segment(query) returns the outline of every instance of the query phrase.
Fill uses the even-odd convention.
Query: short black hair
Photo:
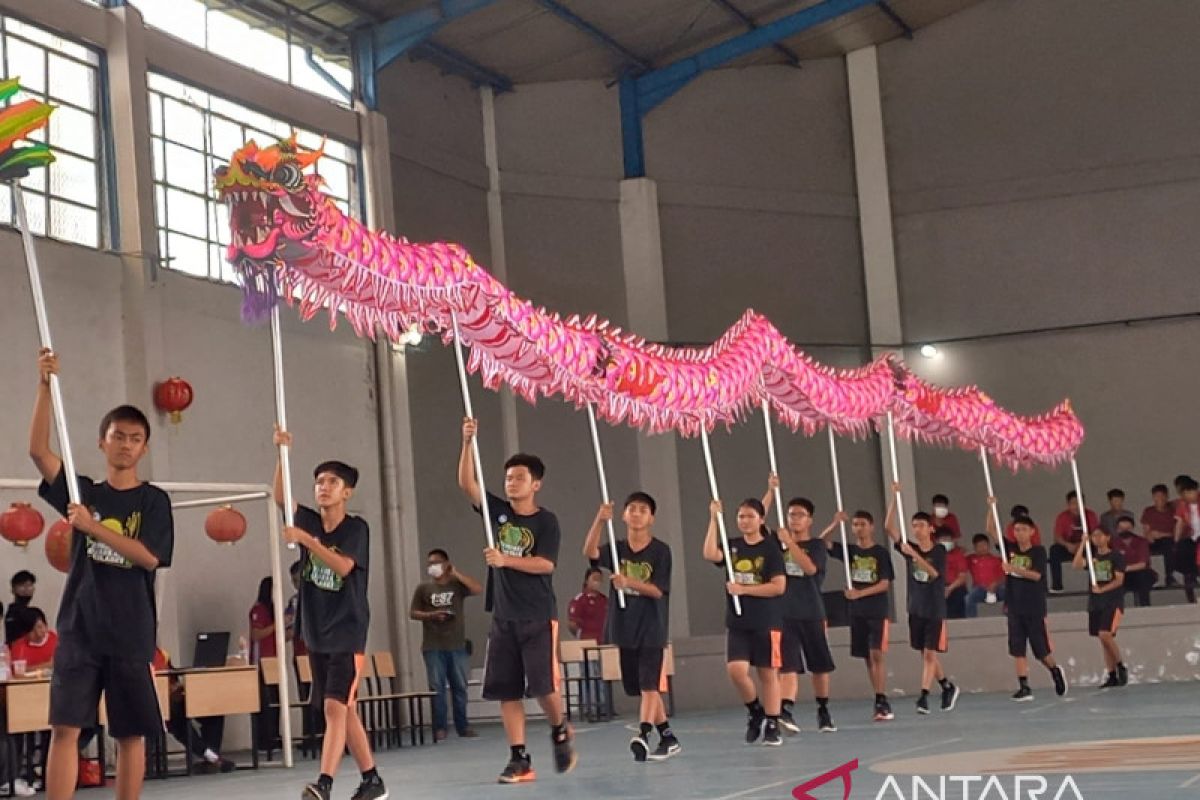
[[[99,428],[99,437],[102,441],[106,436],[109,429],[115,422],[129,422],[142,426],[145,432],[147,443],[151,435],[151,430],[149,420],[141,410],[131,405],[121,405],[111,410],[102,418]]]
[[[1012,519],[1012,523],[1014,526],[1019,525],[1024,525],[1032,528],[1036,527],[1032,519],[1027,515],[1017,515]]]
[[[1120,498],[1125,499],[1125,494],[1122,489],[1116,488],[1112,488],[1107,493],[1107,498],[1109,499]]]
[[[1099,533],[1106,537],[1111,538],[1111,534],[1105,529],[1101,527],[1095,527],[1090,533]]]
[[[510,468],[523,466],[527,468],[534,480],[542,480],[545,473],[545,467],[544,463],[538,456],[524,453],[518,453],[511,456],[504,464],[505,472]]]
[[[932,525],[933,523],[933,519],[931,515],[923,511],[918,511],[913,514],[911,518],[912,522],[922,521]]]
[[[20,627],[27,633],[32,629],[35,623],[39,621],[48,625],[47,617],[40,607],[31,606],[27,606],[19,610],[17,618]]]
[[[314,479],[317,479],[323,473],[331,473],[342,480],[348,488],[356,488],[359,476],[359,472],[356,468],[341,461],[335,460],[328,460],[317,465],[313,472]]]
[[[1123,522],[1128,522],[1131,526],[1135,526],[1136,522],[1132,516],[1126,515],[1123,514],[1117,518],[1116,523],[1119,526]]]
[[[1200,489],[1200,486],[1195,479],[1185,476],[1185,480],[1180,483],[1180,492]]]
[[[593,574],[601,574],[602,576],[603,571],[598,567],[594,566],[589,566],[584,575],[583,584],[585,588],[587,583]]]
[[[934,538],[941,538],[945,537],[950,538],[954,538],[954,530],[948,526],[936,526],[934,533]]]
[[[986,534],[982,533],[976,533],[972,538],[972,543],[977,544],[981,541],[990,545],[991,543],[990,537]]]
[[[1010,516],[1014,521],[1020,517],[1029,517],[1029,511],[1028,507],[1022,504],[1015,504],[1010,511]]]
[[[874,524],[874,518],[872,514],[865,510],[856,510],[853,515],[853,519],[861,519]]]
[[[649,494],[641,490],[630,493],[625,499],[623,508],[627,508],[634,503],[642,503],[649,507],[652,515],[656,515],[657,507],[656,500]]]
[[[794,497],[788,501],[787,506],[788,509],[797,506],[803,508],[812,516],[815,512],[815,507],[813,503],[810,499],[803,497]]]
[[[21,570],[13,574],[10,584],[13,587],[23,583],[29,582],[36,583],[36,578],[34,574],[27,570]]]
[[[1191,480],[1191,476],[1186,474],[1181,474],[1176,476],[1173,483],[1177,489],[1187,480]]]
[[[1154,485],[1151,490],[1151,494],[1161,493],[1169,495],[1169,491],[1168,487],[1164,484],[1159,483]]]
[[[444,549],[438,548],[434,548],[427,553],[427,557],[439,556],[443,559],[448,562],[450,560],[448,554]]]
[[[1069,502],[1073,500],[1078,498],[1078,495],[1076,491],[1072,489],[1066,495],[1066,501]]]
[[[949,499],[946,495],[938,493],[933,496],[931,502],[934,504],[940,504],[949,505]]]

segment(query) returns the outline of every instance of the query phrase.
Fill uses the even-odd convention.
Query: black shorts
[[[1095,638],[1102,632],[1109,632],[1115,636],[1117,632],[1124,612],[1118,608],[1110,608],[1096,611],[1089,611],[1088,617],[1089,623],[1089,634]]]
[[[363,653],[309,653],[313,681],[313,690],[311,694],[311,705],[321,707],[326,698],[349,706],[355,699],[365,657]]]
[[[59,641],[54,657],[50,691],[49,720],[50,724],[85,729],[98,726],[98,708],[102,692],[106,698],[109,734],[115,739],[156,736],[162,732],[163,725],[150,662],[97,654],[78,640],[65,636]]]
[[[945,619],[928,618],[910,614],[908,620],[910,645],[912,649],[919,651],[929,650],[944,654],[947,650],[947,643],[948,633]]]
[[[636,696],[643,692],[664,692],[668,691],[665,667],[665,647],[647,647],[627,648],[621,647],[619,653],[621,674],[624,691],[629,696]]]
[[[1051,654],[1052,650],[1047,624],[1046,617],[1009,614],[1008,619],[1008,642],[1010,655],[1015,658],[1025,658],[1027,653],[1027,647],[1032,650],[1034,657],[1039,660],[1043,660]]]
[[[506,701],[521,700],[526,697],[542,697],[556,693],[559,686],[559,670],[557,658],[557,621],[522,621],[500,620],[493,618],[488,637],[484,668],[482,695],[485,700]]]
[[[790,674],[803,674],[807,671],[817,675],[831,672],[835,669],[825,630],[826,624],[824,620],[784,620],[781,645],[782,659],[781,673]]]
[[[746,661],[756,668],[780,668],[782,664],[781,642],[782,634],[781,630],[753,630],[727,629],[727,663],[738,661]]]
[[[851,656],[857,658],[868,658],[871,650],[887,652],[890,622],[887,618],[878,618],[850,616],[851,642]]]

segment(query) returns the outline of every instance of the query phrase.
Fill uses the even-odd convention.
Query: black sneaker
[[[1115,688],[1121,686],[1119,679],[1115,673],[1109,673],[1105,681],[1100,685],[1100,689]]]
[[[779,726],[769,719],[764,726],[762,738],[762,745],[767,746],[777,747],[782,745],[782,739]]]
[[[793,715],[790,711],[784,711],[780,713],[779,722],[780,727],[789,734],[800,734],[801,728],[796,722]]]
[[[536,773],[531,766],[531,758],[527,756],[519,759],[510,760],[498,778],[498,783],[511,784],[536,781]]]
[[[1117,670],[1117,678],[1120,686],[1126,686],[1128,683],[1128,669],[1123,663],[1119,663]]]
[[[377,775],[367,780],[362,780],[359,786],[352,796],[351,800],[386,800],[388,793],[382,779]]]
[[[556,772],[567,773],[574,769],[577,763],[577,755],[572,747],[573,737],[573,729],[568,725],[560,736],[552,736]]]
[[[951,683],[950,685],[942,690],[941,703],[941,711],[952,711],[955,707],[960,694],[960,691],[956,684]]]
[[[875,703],[873,721],[890,721],[894,719],[894,715],[890,703],[886,698]]]
[[[323,787],[318,783],[309,783],[304,789],[301,796],[303,800],[330,800],[330,790]]]
[[[1057,696],[1062,697],[1066,696],[1068,692],[1068,685],[1061,667],[1055,666],[1051,671],[1051,675],[1054,682],[1055,690]]]
[[[818,707],[818,728],[821,733],[833,732],[837,732],[837,728],[833,721],[829,710],[825,707]]]
[[[640,763],[646,761],[649,753],[649,745],[647,739],[640,735],[632,737],[629,744],[635,761]]]
[[[1011,700],[1018,702],[1030,702],[1035,698],[1029,686],[1021,686],[1017,692],[1012,695]]]
[[[751,713],[748,718],[747,729],[745,738],[746,744],[752,744],[756,742],[761,734],[765,719],[763,716]]]
[[[661,739],[656,749],[648,756],[651,761],[664,761],[680,753],[682,749],[680,744],[674,735],[665,739]]]
[[[928,715],[930,712],[928,694],[923,693],[916,702],[916,709],[918,714],[924,715]]]
[[[224,758],[220,758],[218,765],[218,769],[220,773],[229,773],[236,770],[237,766],[234,762]]]

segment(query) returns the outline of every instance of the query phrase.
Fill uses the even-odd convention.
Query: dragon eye
[[[303,174],[299,167],[294,163],[289,162],[281,164],[274,169],[271,174],[271,180],[278,185],[288,187],[295,187],[300,185],[303,181]]]
[[[251,176],[262,179],[266,178],[268,174],[265,170],[256,163],[251,161],[243,163],[243,170]]]

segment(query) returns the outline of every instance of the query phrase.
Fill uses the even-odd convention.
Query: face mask
[[[953,548],[953,541],[942,541],[938,543],[944,548],[947,552]]]
[[[427,572],[429,576],[435,579],[441,577],[444,571],[444,565],[438,563],[428,565]]]
[[[934,515],[939,518],[945,518],[948,514],[948,508],[945,506],[939,506],[934,506]]]

